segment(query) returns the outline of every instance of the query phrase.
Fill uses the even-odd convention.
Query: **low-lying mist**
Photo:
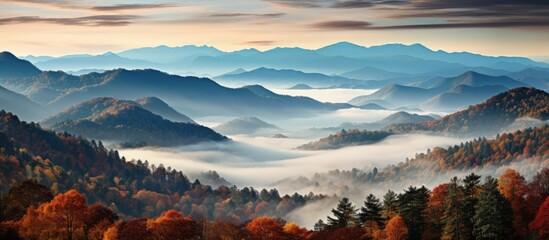
[[[242,136],[234,137],[235,141],[222,143],[207,143],[175,148],[155,148],[123,149],[119,152],[128,159],[146,159],[151,163],[157,165],[162,164],[185,172],[194,173],[210,170],[214,170],[229,181],[239,186],[246,186],[263,187],[285,178],[299,176],[306,176],[335,169],[349,169],[354,168],[367,169],[375,167],[382,168],[390,164],[401,162],[407,157],[412,157],[415,153],[422,152],[434,146],[446,146],[461,143],[463,139],[439,136],[421,135],[402,135],[398,136],[392,136],[381,142],[370,145],[358,146],[328,151],[300,151],[291,149],[311,139],[285,139],[261,137],[250,137]],[[290,187],[280,186],[281,193],[306,192],[310,189],[294,189]]]
[[[337,88],[335,89],[280,89],[270,89],[274,92],[278,94],[294,96],[304,96],[312,98],[322,102],[343,103],[347,103],[352,99],[359,96],[365,95],[369,95],[373,93],[379,89],[341,89]]]

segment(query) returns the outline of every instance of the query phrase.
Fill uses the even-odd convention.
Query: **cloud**
[[[189,18],[184,19],[176,20],[176,22],[190,23],[210,23],[217,24],[221,23],[248,22],[259,21],[261,20],[263,24],[267,21],[285,16],[285,13],[253,13],[231,12],[215,12],[211,13],[207,13],[197,14]]]
[[[7,2],[12,2],[22,4],[28,4],[48,6],[56,8],[67,9],[81,10],[102,11],[114,11],[133,10],[150,9],[163,8],[174,7],[177,5],[161,3],[155,4],[118,4],[110,5],[94,6],[91,4],[86,4],[82,2],[78,1],[68,0],[11,0],[4,0]]]
[[[6,2],[12,2],[23,3],[42,4],[50,4],[54,5],[61,4],[69,4],[73,3],[73,1],[67,0],[6,0]]]
[[[26,16],[7,18],[0,18],[0,25],[16,24],[37,23],[45,23],[62,25],[85,26],[125,26],[133,23],[133,20],[141,18],[140,16],[132,15],[94,15],[90,16],[71,18],[49,18],[34,16]]]
[[[315,8],[324,7],[329,3],[333,1],[329,0],[297,0],[299,1],[293,0],[264,0],[266,1],[274,4],[291,7],[306,8]]]
[[[222,13],[214,13],[206,14],[207,17],[222,18],[244,17],[264,18],[272,18],[281,17],[285,15],[285,13],[275,13],[255,14],[248,13],[230,12],[224,12]]]
[[[271,3],[300,8],[332,8],[345,9],[374,8],[389,14],[384,18],[403,19],[426,18],[436,18],[440,20],[422,24],[402,24],[378,26],[369,22],[358,20],[344,20],[321,22],[312,25],[316,28],[330,30],[374,30],[419,29],[466,28],[549,28],[549,1],[537,0],[484,0],[480,1],[476,0],[451,1],[445,0],[327,0],[307,0],[303,1],[281,0],[265,0]],[[389,4],[391,8],[380,8]]]
[[[347,1],[337,1],[331,5],[331,7],[336,8],[367,8],[374,7],[380,5],[403,5],[409,3],[409,1],[407,0],[351,0]]]
[[[290,7],[303,8],[367,8],[374,7],[380,5],[398,5],[405,4],[409,2],[408,0],[346,0],[342,1],[338,0],[298,0],[300,1],[292,0],[264,0],[271,3]]]
[[[531,20],[525,19],[527,20],[501,20],[495,19],[497,20],[471,21],[438,23],[426,24],[410,24],[396,25],[378,26],[365,21],[345,21],[347,20],[321,22],[311,25],[315,28],[325,30],[344,30],[342,31],[351,30],[395,30],[418,29],[437,29],[460,28],[527,28],[531,27],[542,28],[549,28],[549,19]]]
[[[113,11],[128,10],[149,9],[163,8],[174,7],[174,5],[166,4],[116,4],[118,5],[100,6],[95,6],[90,8],[90,9],[98,11]]]
[[[515,20],[517,19],[501,19],[506,17],[522,17],[523,19],[540,20],[539,17],[545,19],[549,18],[549,1],[537,0],[487,0],[483,1],[467,0],[457,1],[435,0],[429,0],[427,1],[412,1],[406,6],[406,10],[399,13],[392,17],[401,18],[426,17],[459,17],[482,18],[499,18],[501,20]]]
[[[319,29],[332,30],[361,30],[370,29],[372,25],[371,23],[364,21],[363,21],[362,21],[340,20],[342,21],[332,21],[320,22],[312,25],[315,27]]]
[[[277,42],[276,41],[266,40],[258,40],[254,41],[251,41],[243,42],[242,45],[255,45],[268,46],[273,45]]]
[[[410,3],[414,8],[419,9],[426,9],[430,10],[437,9],[486,9],[498,7],[515,7],[524,8],[526,7],[535,9],[541,7],[545,6],[549,6],[549,2],[544,0],[462,0],[458,1],[438,0],[425,0],[419,1],[410,1]]]

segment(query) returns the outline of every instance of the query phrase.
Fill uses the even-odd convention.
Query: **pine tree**
[[[328,225],[333,228],[342,228],[356,225],[357,221],[356,213],[356,209],[349,200],[348,198],[343,198],[339,203],[336,209],[332,209],[331,211],[335,217],[328,216]]]
[[[490,177],[487,177],[483,186],[482,187],[482,192],[479,194],[478,203],[475,209],[474,226],[474,234],[476,239],[484,239],[488,240],[505,239],[510,238],[512,235],[511,231],[513,226],[512,222],[513,216],[510,204],[500,193],[497,188],[498,184],[496,180]]]
[[[398,206],[398,198],[397,194],[393,191],[392,190],[388,190],[388,192],[384,195],[383,200],[382,217],[386,223],[386,221],[388,221],[397,214]]]
[[[359,214],[360,221],[363,226],[370,226],[370,228],[372,228],[374,222],[378,227],[383,228],[383,222],[381,216],[381,207],[380,200],[376,198],[373,194],[369,194],[366,198],[366,201],[364,202],[365,206],[361,208],[361,212]],[[369,230],[373,233],[373,228]]]
[[[464,205],[463,188],[460,184],[460,180],[455,176],[451,181],[448,186],[448,194],[445,202],[446,204],[443,219],[444,224],[442,239],[453,239],[458,240],[463,239],[467,239],[465,235],[465,230]]]
[[[402,216],[408,227],[409,231],[409,239],[420,239],[422,235],[425,225],[425,213],[427,208],[427,204],[430,193],[430,191],[425,187],[418,188],[411,186],[405,190],[404,194],[400,194],[398,198],[398,213]]]
[[[475,208],[477,204],[478,200],[479,187],[480,181],[480,176],[473,173],[470,174],[463,179],[464,186],[463,190],[464,194],[464,201],[463,208],[465,232],[465,239],[474,239],[473,229],[475,212]]]

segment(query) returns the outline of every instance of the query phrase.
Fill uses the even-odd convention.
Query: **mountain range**
[[[25,77],[13,77],[0,79],[0,84],[8,89],[24,95],[46,107],[48,115],[56,113],[69,106],[83,102],[96,97],[114,97],[122,99],[137,99],[150,96],[155,96],[165,101],[178,110],[194,117],[211,115],[234,116],[250,115],[271,117],[294,116],[311,116],[318,112],[327,111],[351,107],[347,104],[332,104],[322,103],[310,98],[278,95],[262,87],[226,88],[207,78],[187,77],[172,75],[152,69],[136,70],[117,69],[98,73],[91,73],[78,76],[74,76],[61,71],[54,71],[34,72],[35,76]],[[20,60],[15,58],[10,62],[0,63],[4,67]]]
[[[314,88],[325,88],[335,86],[342,84],[353,85],[367,85],[366,81],[353,79],[337,76],[330,76],[318,73],[307,73],[299,71],[287,69],[274,69],[261,67],[250,71],[235,73],[225,74],[214,78],[214,80],[224,85],[231,86],[239,86],[257,84],[268,87],[277,88],[289,88],[298,84],[304,84]]]
[[[116,53],[108,53],[97,55],[72,55],[55,58],[28,56],[24,58],[31,61],[41,68],[49,70],[78,70],[85,68],[113,69],[122,67],[127,68],[154,68],[178,74],[189,71],[214,75],[219,75],[238,68],[253,69],[262,67],[278,69],[290,69],[307,72],[316,72],[330,75],[350,72],[369,67],[379,72],[371,75],[372,79],[366,76],[359,79],[375,80],[375,76],[383,72],[395,73],[397,77],[402,74],[423,74],[434,71],[439,71],[439,76],[450,76],[443,73],[451,71],[454,76],[457,68],[461,72],[468,67],[482,67],[489,69],[511,71],[518,71],[531,67],[548,67],[549,65],[533,61],[527,58],[515,57],[494,57],[465,52],[457,52],[451,53],[440,50],[434,51],[420,44],[405,45],[401,44],[389,44],[377,46],[366,47],[347,42],[341,42],[314,50],[299,48],[275,48],[264,51],[259,51],[255,49],[246,49],[230,52],[225,52],[210,46],[194,46],[190,45],[178,47],[161,46],[132,49]]]
[[[370,103],[381,103],[383,107],[404,106],[419,106],[425,110],[434,110],[438,111],[445,110],[454,110],[474,104],[478,103],[496,94],[512,88],[529,85],[506,76],[499,76],[495,77],[474,72],[466,72],[458,76],[447,78],[435,78],[416,83],[414,86],[408,86],[393,84],[379,90],[369,95],[356,97],[349,102],[354,105],[361,106]]]

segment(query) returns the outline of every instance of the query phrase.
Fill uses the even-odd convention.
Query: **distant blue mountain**
[[[136,59],[159,63],[171,63],[182,59],[191,58],[195,58],[201,56],[219,56],[225,53],[213,47],[207,46],[200,46],[188,45],[177,47],[170,47],[163,45],[155,47],[149,47],[126,50],[118,53],[119,56],[131,59]]]
[[[317,52],[329,56],[340,56],[356,58],[383,56],[408,55],[427,60],[432,60],[443,61],[451,63],[457,63],[469,66],[480,66],[495,67],[502,69],[509,69],[500,65],[499,68],[497,64],[505,63],[522,64],[527,65],[540,66],[542,67],[547,65],[543,63],[539,63],[527,58],[519,57],[494,57],[466,52],[448,52],[440,50],[434,51],[418,43],[410,45],[398,44],[389,44],[377,46],[367,47],[360,46],[349,42],[341,42],[318,49]]]
[[[28,55],[26,56],[22,56],[18,58],[26,60],[32,63],[54,59],[56,57],[46,56],[40,56]]]
[[[382,80],[394,78],[399,78],[409,76],[409,74],[406,74],[394,72],[390,72],[376,68],[368,66],[352,71],[351,71],[340,74],[341,76],[349,78],[365,80]]]
[[[473,72],[467,72],[458,76],[449,78],[435,78],[426,81],[416,87],[410,86],[406,86],[394,84],[381,89],[369,95],[360,96],[353,99],[349,102],[356,106],[361,106],[370,103],[379,103],[380,101],[393,107],[404,106],[419,106],[425,110],[455,110],[458,108],[481,102],[489,97],[512,88],[530,85],[515,80],[506,76],[500,76],[496,77]]]
[[[549,88],[549,68],[528,68],[523,70],[506,74],[508,76],[516,80],[533,86],[539,89],[546,90],[546,92]]]
[[[193,72],[215,76],[240,68],[253,69],[262,67],[280,69],[290,69],[307,72],[315,72],[329,75],[345,73],[356,71],[363,69],[361,74],[343,76],[350,78],[357,78],[365,80],[378,80],[384,78],[402,77],[397,75],[387,76],[378,76],[381,72],[401,74],[421,74],[425,76],[438,76],[449,77],[468,71],[474,71],[485,74],[498,75],[533,67],[549,67],[549,64],[537,62],[521,57],[494,57],[465,52],[456,52],[434,51],[420,44],[405,45],[401,44],[389,44],[377,46],[366,47],[347,42],[341,42],[314,50],[299,48],[275,48],[265,51],[260,51],[254,48],[227,52],[208,46],[197,46],[189,45],[177,47],[160,46],[132,49],[120,52],[107,58],[102,55],[89,55],[85,54],[71,55],[55,58],[44,56],[37,57],[27,56],[41,68],[52,70],[68,70],[77,71],[81,69],[152,68],[174,73]]]
[[[250,71],[231,73],[216,77],[214,79],[222,84],[232,86],[239,86],[255,84],[259,84],[265,86],[277,88],[289,88],[298,84],[305,84],[314,88],[323,88],[341,84],[366,85],[367,82],[360,80],[353,79],[337,76],[332,76],[316,73],[307,73],[295,70],[283,69],[279,70],[275,69],[261,67]]]
[[[484,101],[492,96],[499,94],[508,90],[509,89],[505,87],[500,85],[487,85],[475,87],[466,85],[459,85],[446,92],[439,94],[420,104],[420,108],[424,109],[428,109],[434,111],[452,111],[461,108],[467,107],[471,105],[477,104]]]
[[[159,64],[143,60],[136,60],[125,58],[113,53],[109,52],[101,55],[89,56],[88,55],[82,56],[61,57],[35,63],[36,66],[46,70],[51,70],[78,71],[82,69],[88,69],[92,68],[99,69],[127,68],[131,69],[146,68],[153,68],[159,65]]]

